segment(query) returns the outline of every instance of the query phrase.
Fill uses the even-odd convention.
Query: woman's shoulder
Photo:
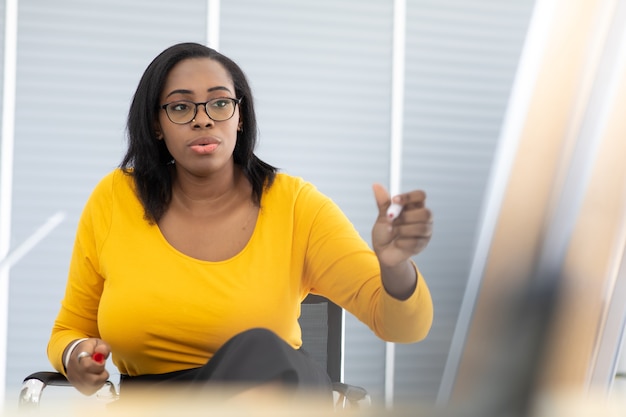
[[[273,185],[277,185],[281,186],[299,184],[306,182],[303,178],[296,176],[283,172],[277,172],[273,184]]]
[[[109,201],[122,197],[123,198],[134,195],[134,184],[131,172],[125,171],[119,168],[110,171],[99,180],[91,193],[90,200],[96,200],[103,202],[104,200]]]
[[[313,183],[308,181],[301,177],[292,175],[285,173],[278,173],[272,185],[265,195],[266,201],[279,201],[283,202],[290,201],[297,206],[305,206],[309,209],[313,209],[328,202],[329,198],[319,190]]]
[[[95,189],[101,191],[133,188],[133,182],[132,171],[124,170],[120,168],[115,168],[102,177],[98,182]]]
[[[112,217],[112,213],[117,212],[121,212],[127,215],[134,216],[136,212],[142,213],[142,209],[134,191],[134,181],[131,173],[118,168],[116,168],[102,177],[92,191],[84,207],[83,214],[87,218],[91,218],[94,224],[99,224],[102,230],[108,230]]]
[[[277,173],[275,178],[270,189],[274,188],[278,191],[285,192],[291,192],[297,194],[304,190],[316,190],[315,186],[311,182],[307,181],[301,177],[282,172]]]

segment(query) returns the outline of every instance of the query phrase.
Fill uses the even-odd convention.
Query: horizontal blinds
[[[396,346],[395,395],[396,402],[435,401],[468,277],[484,194],[501,126],[534,2],[530,0],[514,0],[503,2],[483,0],[408,0],[407,16],[404,135],[402,189],[422,188],[426,190],[430,207],[434,214],[434,234],[429,247],[415,259],[427,280],[434,298],[435,320],[430,336],[423,343]]]
[[[285,171],[309,180],[338,203],[351,219],[362,236],[369,241],[371,227],[377,212],[370,185],[374,182],[388,183],[391,63],[392,2],[374,0],[296,2],[280,0],[261,1],[222,1],[222,16],[221,51],[237,60],[247,74],[255,94],[260,132],[260,156]],[[367,387],[374,398],[382,398],[384,367],[384,344],[351,315],[347,315],[345,362],[345,381]]]
[[[51,216],[58,212],[66,213],[65,220],[11,270],[10,287],[7,374],[7,400],[14,398],[23,378],[32,371],[51,369],[46,354],[47,341],[64,289],[77,220],[91,190],[102,176],[119,164],[125,150],[125,122],[129,103],[140,76],[152,58],[170,44],[184,40],[204,41],[206,30],[206,2],[202,0],[186,1],[183,6],[175,2],[141,0],[135,1],[93,0],[88,2],[31,0],[19,2],[16,118],[12,242],[13,247],[24,241]]]
[[[430,247],[417,259],[432,288],[437,314],[431,337],[421,344],[397,347],[396,374],[396,401],[434,400],[438,388],[469,269],[482,198],[533,1],[521,0],[503,4],[491,1],[408,1],[407,6],[407,53],[403,178],[403,189],[426,188],[436,219],[436,234]],[[262,156],[287,171],[310,180],[339,203],[367,240],[375,213],[369,184],[376,181],[388,183],[391,65],[392,1],[296,3],[284,1],[265,2],[262,6],[252,1],[223,3],[222,50],[240,61],[255,88],[260,120]],[[347,316],[346,381],[366,386],[378,402],[382,399],[384,368],[384,345],[350,315]]]
[[[99,178],[119,163],[125,147],[124,126],[129,101],[142,71],[155,54],[177,41],[205,41],[206,28],[206,2],[95,0],[89,2],[32,0],[20,2],[18,49],[18,86],[12,242],[15,247],[58,210],[66,213],[66,220],[11,271],[7,389],[16,392],[23,377],[32,370],[49,369],[45,347],[64,287],[77,218],[88,195]],[[493,0],[408,0],[407,5],[407,42],[402,189],[425,188],[435,215],[435,235],[429,248],[416,259],[432,290],[436,307],[435,325],[426,342],[396,346],[396,401],[432,400],[436,395],[468,274],[474,236],[487,177],[515,68],[532,6],[532,0],[497,1]],[[249,77],[256,98],[260,135],[259,156],[288,172],[311,181],[341,206],[367,241],[376,211],[370,184],[389,181],[391,57],[393,2],[386,0],[322,0],[314,2],[231,0],[221,2],[220,49],[241,65]],[[382,403],[384,382],[384,344],[352,316],[347,315],[345,381],[368,388],[376,402]]]

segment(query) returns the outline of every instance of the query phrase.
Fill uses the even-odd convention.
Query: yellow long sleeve
[[[121,373],[132,375],[162,373],[202,366],[226,340],[245,329],[262,326],[271,329],[296,348],[301,345],[301,334],[297,320],[300,310],[300,301],[310,292],[321,294],[341,305],[369,326],[382,339],[399,342],[413,342],[425,337],[432,323],[432,302],[424,279],[419,275],[417,290],[408,300],[398,301],[386,294],[382,286],[376,257],[345,216],[333,202],[302,179],[279,173],[270,189],[265,192],[254,232],[246,247],[231,259],[219,262],[197,260],[177,251],[164,238],[158,227],[145,221],[142,208],[134,193],[132,178],[117,169],[102,180],[89,198],[79,222],[65,296],[53,328],[48,348],[49,359],[57,370],[62,371],[61,354],[70,341],[82,337],[100,337],[111,345],[113,361]]]

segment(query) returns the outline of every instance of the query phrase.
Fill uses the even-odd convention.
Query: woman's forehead
[[[168,95],[175,90],[187,90],[193,92],[205,91],[209,89],[226,89],[234,94],[234,87],[231,75],[221,63],[215,60],[208,58],[189,58],[181,61],[174,66],[167,75],[163,91],[163,94]]]

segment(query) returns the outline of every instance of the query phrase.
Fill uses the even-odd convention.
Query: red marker
[[[100,363],[104,362],[105,358],[104,354],[103,354],[99,352],[94,352],[92,355],[92,359],[97,362]]]

